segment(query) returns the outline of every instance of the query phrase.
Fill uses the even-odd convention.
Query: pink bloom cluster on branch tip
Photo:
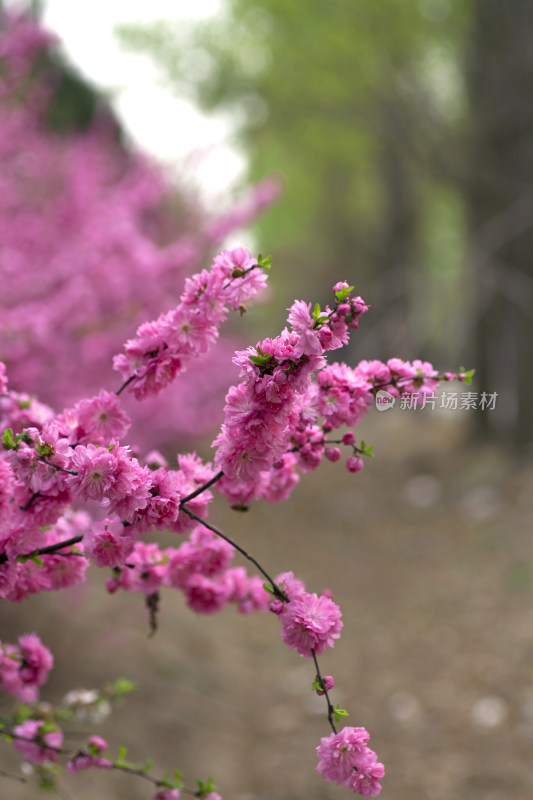
[[[116,356],[113,361],[114,368],[120,372],[137,399],[158,393],[188,368],[191,360],[206,352],[218,337],[218,328],[227,316],[228,310],[241,308],[265,286],[267,276],[245,248],[237,248],[233,250],[226,250],[216,257],[210,270],[204,270],[185,281],[185,289],[176,308],[159,316],[155,321],[143,323],[138,329],[136,337],[126,342],[123,353]]]
[[[339,638],[343,624],[341,620],[342,615],[339,608],[330,597],[324,594],[319,596],[307,593],[302,582],[294,577],[292,571],[278,576],[276,582],[288,597],[289,602],[285,603],[274,599],[270,607],[273,612],[277,614],[282,624],[280,635],[289,649],[296,649],[300,656],[311,658],[315,655],[320,655],[327,646],[333,647],[335,640]]]
[[[113,768],[113,762],[103,755],[108,748],[107,741],[98,736],[91,736],[88,741],[88,747],[78,752],[74,758],[68,761],[66,767],[68,771],[73,773],[90,768],[103,769],[105,770]]]
[[[383,765],[377,761],[377,757],[374,751],[367,747],[370,736],[364,728],[345,727],[338,733],[334,733],[327,737],[322,738],[317,750],[319,761],[317,768],[325,780],[329,780],[338,785],[343,785],[366,797],[375,797],[380,793],[382,788],[379,782],[385,772]]]

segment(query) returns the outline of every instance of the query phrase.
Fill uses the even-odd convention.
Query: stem
[[[46,744],[39,736],[31,738],[22,736],[17,734],[13,731],[5,728],[0,728],[0,735],[10,738],[37,744],[44,749],[50,750],[61,755],[65,755],[71,758],[75,758],[78,754],[82,754],[86,751],[75,751],[57,747]],[[142,768],[129,767],[111,762],[113,769],[141,777],[158,787],[164,786],[161,781],[143,770]],[[0,776],[12,777],[21,781],[19,782],[27,782],[25,778],[20,778],[9,774],[0,769]],[[181,791],[195,797],[199,796],[199,793],[183,787]]]
[[[334,709],[332,705],[322,677],[320,671],[318,661],[315,653],[313,648],[312,653],[315,666],[316,670],[317,678],[325,697],[327,703],[328,713],[328,720],[331,727],[334,733],[337,734],[337,731],[333,720],[334,714]]]
[[[52,467],[57,470],[64,472],[71,475],[77,476],[78,472],[70,470],[56,465],[48,461],[43,457],[41,457],[38,459],[47,465]]]
[[[324,445],[339,444],[344,444],[343,439],[337,440],[330,440],[324,439]],[[360,453],[361,455],[365,455],[365,452],[354,444],[344,445],[352,448],[354,452]],[[298,448],[294,448],[293,451],[297,451]]]
[[[24,506],[18,508],[22,511],[27,511],[36,499],[41,496],[39,492],[34,492]]]
[[[36,551],[36,555],[40,555],[53,554],[62,549],[70,546],[79,542],[83,540],[83,535],[80,534],[70,538],[70,539],[50,545],[41,548]]]
[[[191,518],[201,524],[226,541],[251,562],[252,562],[271,585],[275,596],[280,600],[284,602],[289,602],[289,598],[279,587],[258,561],[233,540],[221,531],[192,512],[186,506],[182,506],[182,510]]]
[[[5,728],[0,728],[0,735],[10,738],[31,743],[36,744],[43,748],[59,754],[70,756],[74,755],[73,751],[72,751],[46,744],[40,736],[37,736],[32,738],[19,735],[13,731]]]
[[[66,547],[68,547],[83,540],[83,535],[78,535],[66,540],[43,547],[24,555],[28,556],[35,555],[37,556],[50,554],[54,554]],[[7,555],[3,552],[0,556],[0,564],[5,563],[8,561]],[[73,553],[69,553],[61,555],[73,555]],[[77,553],[76,553],[76,555],[82,555]]]
[[[127,387],[127,386],[135,380],[137,376],[135,373],[134,375],[130,376],[115,393],[118,397]]]
[[[27,783],[27,779],[21,776],[16,775],[8,772],[2,769],[0,769],[0,777],[7,778],[14,780],[21,783]]]
[[[212,478],[207,482],[199,487],[194,491],[185,497],[180,501],[180,507],[182,507],[188,502],[196,497],[215,483],[220,480],[223,476],[223,472],[220,471]]]

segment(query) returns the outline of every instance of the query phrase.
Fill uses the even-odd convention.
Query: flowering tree
[[[326,353],[344,347],[369,307],[345,281],[334,284],[332,302],[324,308],[297,299],[290,308],[286,327],[280,334],[234,354],[240,377],[226,395],[223,424],[213,443],[215,453],[212,465],[192,453],[178,455],[176,464],[170,464],[156,450],[136,459],[124,441],[131,423],[122,405],[125,393],[144,403],[183,375],[217,340],[219,329],[231,310],[242,310],[265,287],[270,261],[240,248],[221,252],[211,266],[188,278],[177,306],[140,326],[112,361],[123,382],[113,394],[107,388],[58,412],[9,388],[7,368],[0,363],[0,407],[3,451],[0,460],[0,598],[20,602],[30,595],[59,590],[83,581],[89,564],[112,571],[106,585],[110,594],[123,590],[143,596],[155,631],[160,591],[181,591],[189,608],[199,614],[214,614],[233,603],[242,614],[268,612],[278,615],[283,643],[312,663],[313,690],[325,698],[325,713],[330,730],[317,747],[318,769],[323,778],[367,797],[379,795],[384,768],[369,745],[369,734],[363,727],[337,727],[348,712],[332,702],[333,677],[321,673],[318,657],[341,637],[342,613],[329,592],[311,593],[292,571],[273,575],[208,517],[214,489],[226,497],[232,506],[242,509],[261,497],[272,503],[287,501],[302,475],[319,467],[324,457],[334,463],[344,458],[348,471],[359,473],[371,451],[353,432],[380,390],[398,396],[432,397],[440,381],[470,380],[470,373],[438,373],[429,363],[416,360],[362,361],[356,367],[326,361]],[[87,769],[118,770],[134,774],[153,784],[154,800],[176,800],[182,793],[215,800],[221,797],[212,781],[198,781],[196,790],[184,785],[180,771],[155,776],[150,763],[130,763],[123,747],[116,754],[99,735],[91,735],[83,747],[68,746],[69,724],[80,708],[108,703],[129,689],[121,680],[103,694],[73,692],[55,709],[39,704],[39,693],[53,666],[53,656],[35,633],[21,635],[16,643],[3,642],[0,657],[0,687],[20,702],[1,724],[0,733],[38,773],[42,786],[54,785],[62,758],[71,773]],[[173,531],[183,542],[167,549],[145,539],[147,532]],[[231,562],[236,550],[255,567],[252,576]]]
[[[171,186],[158,167],[122,142],[112,115],[102,103],[96,106],[92,122],[83,128],[54,130],[64,70],[57,57],[55,37],[26,16],[15,16],[0,12],[0,358],[9,368],[11,386],[56,405],[74,402],[82,394],[92,394],[111,381],[111,358],[134,325],[163,311],[176,298],[185,275],[195,271],[230,232],[252,220],[279,192],[276,183],[268,179],[257,185],[241,203],[213,218],[188,189]],[[190,431],[211,429],[231,377],[225,365],[236,343],[219,343],[219,354],[206,354],[205,369],[190,372],[177,393],[171,389],[158,399],[156,414],[152,402],[126,406],[134,424],[133,438],[140,444],[167,444],[169,428],[176,439]]]

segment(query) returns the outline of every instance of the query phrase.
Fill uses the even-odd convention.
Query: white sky
[[[216,13],[221,8],[221,0],[96,0],[85,2],[78,0],[44,0],[44,23],[61,37],[69,59],[93,82],[109,93],[113,107],[134,142],[170,166],[183,168],[183,158],[194,151],[202,153],[202,157],[194,160],[195,182],[199,183],[205,196],[213,198],[232,185],[243,172],[245,159],[228,144],[232,125],[223,117],[204,117],[187,102],[178,99],[159,85],[156,72],[148,56],[122,52],[112,31],[118,24],[135,22],[146,23],[160,19],[177,19],[205,17]],[[12,0],[5,5],[24,6],[24,0]]]

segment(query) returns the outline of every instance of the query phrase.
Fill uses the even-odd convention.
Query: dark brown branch
[[[289,602],[289,598],[279,587],[258,561],[233,540],[217,528],[198,516],[184,505],[182,509],[188,516],[204,526],[226,541],[239,552],[248,560],[254,564],[255,566],[267,580],[272,587],[274,595],[280,600],[284,602]]]

